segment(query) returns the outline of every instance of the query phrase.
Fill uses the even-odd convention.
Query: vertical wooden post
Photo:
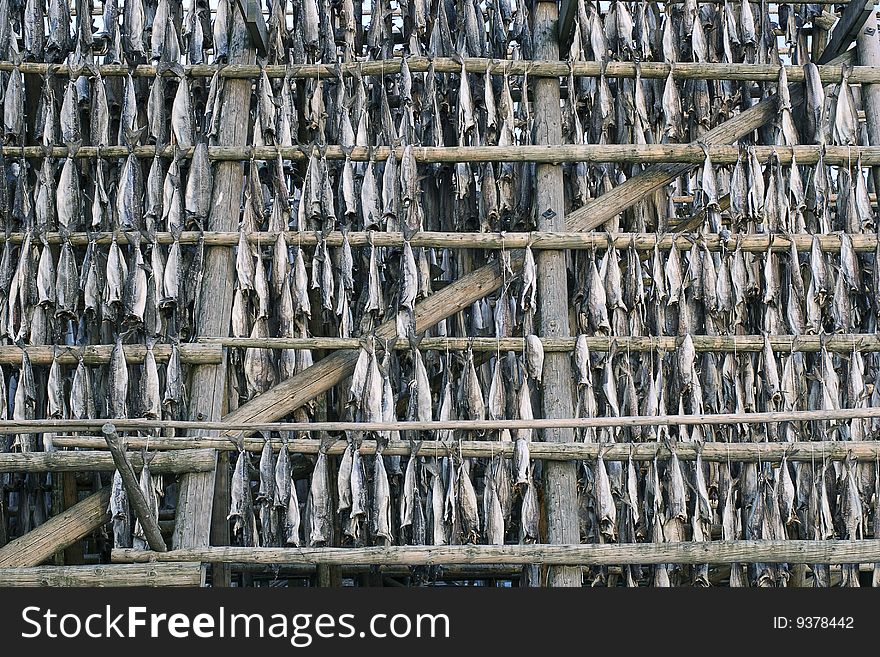
[[[67,510],[74,506],[78,501],[78,495],[76,477],[76,473],[70,472],[60,474],[62,482],[62,509]],[[73,544],[64,550],[64,565],[77,565],[84,564],[82,544],[79,542]]]
[[[230,502],[229,452],[223,451],[218,453],[215,482],[214,499],[212,512],[211,545],[229,545],[230,541],[229,522],[228,517]],[[212,587],[231,587],[231,572],[230,565],[225,563],[213,563],[211,573]]]
[[[197,334],[203,336],[227,336],[229,332],[234,278],[234,262],[231,248],[211,247],[206,250],[200,302],[197,312]],[[203,547],[209,544],[215,484],[215,471],[205,473],[191,473],[182,478],[173,543],[173,548]],[[213,190],[212,210],[205,229],[214,231],[237,231],[244,177],[244,162],[223,162],[216,165]],[[219,420],[225,391],[226,357],[220,365],[202,365],[193,369],[189,390],[189,419],[202,421]],[[250,79],[228,79],[225,85],[218,144],[225,146],[243,146],[249,142],[249,113],[252,84]],[[233,16],[229,64],[254,64],[255,51],[240,10],[235,7]]]
[[[876,14],[872,14],[860,30],[856,39],[859,63],[865,66],[880,66],[880,35],[878,35],[878,25]],[[869,145],[874,146],[880,145],[880,84],[863,84],[861,90],[862,106],[865,112]],[[880,167],[874,166],[872,170],[875,192],[880,193]]]
[[[574,462],[544,462],[544,478],[548,528],[547,537],[549,543],[578,544],[580,539],[576,505],[576,470]],[[538,305],[540,334],[547,337],[569,336],[566,252],[548,250],[539,252],[536,262],[538,269]],[[573,416],[573,402],[571,394],[572,373],[569,355],[565,353],[548,353],[544,360],[542,415],[547,418],[569,418]],[[565,231],[563,172],[561,166],[553,164],[537,164],[535,202],[537,206],[538,230]],[[557,78],[542,78],[534,81],[535,143],[540,144],[562,144],[562,125],[559,82]],[[558,16],[557,3],[538,0],[534,17],[534,46],[536,59],[559,60],[557,20]],[[549,576],[549,586],[580,586],[582,582],[579,568],[552,567]],[[552,429],[544,432],[545,441],[564,442],[573,440],[572,431],[567,429]]]

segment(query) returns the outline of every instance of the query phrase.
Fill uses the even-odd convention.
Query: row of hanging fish
[[[0,336],[20,344],[112,344],[116,335],[135,333],[145,339],[170,341],[185,340],[194,333],[204,261],[204,245],[201,239],[194,245],[180,245],[178,231],[172,245],[162,245],[154,241],[144,247],[137,232],[127,233],[127,245],[114,237],[108,248],[91,239],[86,249],[74,248],[67,239],[59,246],[26,232],[20,245],[6,239],[0,257]]]
[[[707,334],[790,335],[874,332],[880,311],[870,290],[879,290],[875,264],[880,252],[856,253],[850,234],[840,233],[840,250],[834,253],[824,251],[815,234],[809,252],[798,252],[793,244],[784,250],[769,248],[763,252],[745,252],[738,246],[730,250],[710,251],[697,235],[688,251],[678,249],[645,251],[608,249],[600,258],[595,251],[579,251],[573,256],[573,306],[578,327],[592,334],[617,336]]]
[[[64,366],[56,357],[50,366],[33,366],[25,349],[20,368],[12,368],[7,376],[0,370],[0,420],[70,419],[74,420],[139,417],[151,419],[180,419],[184,418],[187,401],[185,371],[177,344],[173,345],[167,363],[158,364],[151,343],[147,343],[143,364],[127,364],[121,338],[113,347],[109,364],[100,366],[86,365],[82,359],[75,367]],[[0,437],[0,452],[11,450],[25,452],[53,450],[51,433],[39,434],[16,434]]]
[[[422,544],[440,545],[485,542],[502,545],[508,536],[525,543],[538,541],[540,512],[532,465],[526,455],[515,464],[498,456],[485,464],[453,455],[434,458],[411,456],[402,469],[400,457],[361,456],[357,439],[352,438],[340,459],[333,459],[322,452],[317,456],[311,478],[292,479],[289,456],[285,447],[276,456],[267,440],[256,468],[247,452],[239,452],[232,477],[230,514],[236,539],[244,546],[300,546]],[[474,486],[481,480],[485,488],[479,497]]]

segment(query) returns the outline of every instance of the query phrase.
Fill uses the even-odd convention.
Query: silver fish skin
[[[193,145],[193,123],[189,85],[186,78],[181,78],[178,85],[172,105],[171,122],[171,128],[172,134],[178,147],[184,150],[191,148]]]
[[[393,541],[392,528],[391,493],[387,474],[381,453],[377,453],[374,460],[373,483],[373,504],[371,514],[372,530],[378,544],[390,545]]]
[[[318,456],[312,478],[307,505],[309,513],[309,546],[322,546],[331,540],[333,516],[329,485],[329,467],[325,453],[321,452]]]
[[[259,464],[259,481],[260,485],[256,501],[261,502],[265,501],[274,504],[275,500],[275,460],[271,442],[267,439],[264,443]]]
[[[530,471],[528,484],[522,500],[520,531],[520,543],[535,543],[540,539],[539,528],[540,510],[539,510],[537,494]]]
[[[127,405],[129,378],[127,365],[121,340],[118,336],[112,351],[108,374],[108,390],[109,394],[108,403],[108,410],[111,418],[124,418],[128,416]]]
[[[300,533],[301,516],[298,497],[294,480],[290,480],[289,485],[290,493],[284,517],[284,528],[285,544],[290,546],[299,547],[301,542]]]
[[[273,385],[277,379],[272,353],[269,349],[261,348],[248,348],[245,353],[244,360],[244,373],[247,384],[249,397],[252,398],[267,391]],[[267,321],[264,317],[259,317],[254,323],[250,338],[269,338]]]
[[[60,362],[56,355],[53,360],[49,370],[47,385],[47,417],[54,419],[64,418],[65,412],[64,385]]]
[[[82,220],[82,200],[79,182],[79,175],[78,168],[73,157],[67,157],[63,166],[56,193],[56,211],[61,232],[74,232],[80,229]]]
[[[195,147],[187,179],[185,197],[185,210],[188,216],[200,226],[207,218],[211,210],[212,188],[213,182],[210,162],[208,158],[208,147],[206,142],[200,141]]]
[[[72,380],[70,396],[70,405],[71,415],[73,419],[87,419],[96,417],[94,398],[94,391],[92,387],[90,372],[88,368],[80,358]]]
[[[152,343],[148,341],[140,382],[140,400],[142,407],[142,413],[144,417],[152,419],[157,419],[161,417],[162,404],[158,368],[156,361]]]
[[[36,287],[37,291],[37,303],[43,306],[53,306],[56,300],[55,285],[56,273],[50,247],[47,242],[43,247],[38,261]]]
[[[172,342],[171,353],[166,369],[165,384],[165,389],[163,397],[163,405],[167,412],[173,418],[178,418],[182,416],[182,410],[186,403],[187,398],[186,393],[186,386],[181,363],[179,345]]]
[[[530,377],[541,383],[543,373],[544,355],[543,342],[536,336],[532,334],[525,337],[525,357],[526,369]]]

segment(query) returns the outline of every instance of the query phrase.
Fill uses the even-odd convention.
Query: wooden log
[[[827,540],[823,541],[789,540],[778,541],[764,540],[615,544],[583,544],[561,545],[536,544],[493,546],[481,545],[431,546],[399,546],[352,548],[247,548],[235,547],[190,549],[159,553],[129,549],[113,549],[111,559],[114,563],[135,563],[183,561],[237,562],[263,564],[326,564],[341,565],[374,564],[429,565],[456,564],[537,563],[568,566],[673,563],[677,564],[776,563],[817,563],[836,564],[880,562],[880,539],[860,540]]]
[[[857,39],[858,58],[860,63],[880,70],[880,36],[878,36],[878,24],[876,15],[868,18],[864,26],[859,32]],[[861,89],[863,107],[866,109],[866,123],[868,139],[868,143],[872,145],[880,145],[880,83],[864,84]],[[872,171],[875,191],[880,191],[880,166],[873,166]]]
[[[832,30],[829,40],[817,62],[819,65],[829,63],[849,49],[850,45],[855,41],[863,26],[874,13],[874,0],[850,0],[843,14]]]
[[[873,462],[880,456],[880,441],[801,441],[797,442],[726,443],[716,442],[703,444],[702,459],[708,462],[780,462],[785,455],[789,461],[807,462],[842,461],[850,455],[860,461]],[[451,444],[435,440],[424,440],[419,453],[425,456],[445,456],[451,451],[465,458],[513,457],[514,445],[508,442],[462,440]],[[602,445],[595,443],[572,442],[564,443],[534,442],[530,445],[530,458],[550,461],[595,460]],[[671,452],[665,444],[656,442],[610,444],[604,459],[608,461],[627,461],[631,456],[634,461],[651,461],[656,457],[662,459],[671,457]],[[159,450],[173,450],[190,451],[207,448],[230,451],[239,449],[232,441],[213,437],[189,438],[159,438],[151,440],[151,446]],[[317,455],[321,444],[320,439],[290,439],[286,448],[292,454]],[[387,456],[408,456],[412,453],[409,442],[391,440],[383,453]],[[57,439],[61,444],[86,448],[99,447],[103,442],[96,438],[79,437]],[[675,448],[678,458],[683,461],[696,460],[696,446],[692,443],[682,443]],[[264,440],[244,438],[244,449],[257,454],[263,449]],[[373,440],[363,440],[359,451],[363,456],[376,454],[377,443]],[[327,454],[337,456],[342,454],[347,444],[346,440],[337,440],[329,445]],[[136,448],[145,443],[145,439],[133,438],[128,440],[130,446]],[[285,445],[279,440],[271,440],[273,450],[280,451]]]
[[[343,63],[339,67],[323,64],[267,65],[264,69],[257,65],[225,65],[205,64],[184,66],[184,73],[191,78],[211,77],[219,70],[220,76],[227,79],[258,78],[264,70],[269,78],[336,78],[340,76],[379,76],[399,73],[402,59],[398,57],[388,59]],[[599,77],[602,72],[602,63],[597,61],[565,62],[557,60],[496,59],[467,57],[462,60],[468,73],[485,74],[488,69],[492,75],[522,75],[527,72],[531,78],[565,78],[572,72],[575,77]],[[726,63],[716,62],[676,62],[672,70],[674,79],[719,79],[774,82],[778,79],[780,66],[775,64]],[[411,56],[406,61],[411,72],[428,72],[431,62],[436,73],[460,73],[462,64],[455,58]],[[150,65],[139,65],[131,69],[124,65],[103,64],[97,68],[103,77],[123,76],[131,72],[133,76],[155,78],[157,67]],[[33,62],[22,62],[17,68],[26,75],[43,75],[50,73],[64,77],[69,75],[67,66]],[[605,76],[612,78],[633,78],[636,74],[635,63],[622,61],[605,62]],[[664,62],[643,61],[641,65],[641,77],[645,79],[666,79],[671,66]],[[852,83],[880,82],[880,72],[868,65],[854,67],[850,79]],[[824,83],[840,82],[841,66],[828,64],[819,66],[820,77]],[[789,82],[802,82],[804,78],[803,67],[786,65]],[[13,71],[16,65],[10,61],[0,61],[0,71]],[[167,71],[162,75],[173,76],[173,71]],[[822,18],[822,23],[827,24],[828,18]],[[89,71],[82,71],[88,77]]]
[[[151,550],[162,552],[167,550],[158,525],[158,519],[153,516],[143,492],[140,488],[138,480],[122,446],[114,424],[106,423],[102,430],[106,444],[110,451],[117,470],[120,474],[130,503],[137,519],[139,520],[147,542]]]
[[[680,250],[692,247],[692,236],[679,233],[662,235],[655,233],[587,233],[562,231],[503,232],[505,233],[419,231],[409,239],[411,247],[499,249],[523,249],[529,244],[533,250],[594,250],[603,252],[609,248],[622,249],[634,248],[638,251],[669,250],[674,242]],[[813,234],[735,234],[728,236],[702,233],[701,244],[711,251],[732,251],[739,247],[743,252],[788,252],[793,241],[797,250],[802,252],[811,250]],[[353,231],[347,233],[350,247],[402,247],[405,241],[401,232]],[[316,231],[285,231],[285,238],[288,244],[311,248],[324,241],[332,248],[343,245],[343,233],[334,230],[323,237]],[[203,233],[187,231],[180,234],[180,244],[196,244],[201,236],[207,246],[238,246],[239,232],[208,231]],[[878,234],[850,233],[855,252],[873,253],[877,244]],[[836,253],[840,251],[841,233],[815,235],[823,252]],[[274,244],[278,234],[274,231],[251,232],[247,237],[249,243],[264,247]],[[201,355],[190,352],[191,343],[181,344],[182,359],[194,362],[199,358],[220,358],[219,355]],[[89,240],[88,233],[73,233],[67,238],[74,246],[85,246]],[[99,245],[111,244],[113,233],[91,233]],[[160,232],[155,235],[158,244],[172,244],[173,238],[170,232]],[[58,233],[48,233],[44,235],[50,244],[61,244],[64,238]],[[153,351],[167,360],[167,345],[157,344]],[[8,240],[16,245],[23,241],[22,233],[12,233]],[[142,345],[124,345],[135,349],[130,353],[143,358]],[[41,347],[28,347],[29,353],[40,353]],[[120,244],[128,243],[124,237],[117,240]],[[1,232],[0,244],[7,239]],[[836,202],[836,195],[831,195],[831,202]]]
[[[685,171],[704,162],[706,152],[696,143],[668,144],[566,144],[546,145],[413,147],[413,156],[418,163],[499,162],[536,162],[541,163],[582,162],[597,165],[607,163],[630,164],[666,164]],[[742,118],[741,122],[731,127],[726,123],[706,133],[711,161],[717,165],[735,164],[739,155],[738,147],[729,145],[744,136],[748,127],[760,126],[776,102],[774,97],[761,102],[736,116],[732,121]],[[298,147],[254,147],[210,146],[209,159],[220,162],[273,161],[280,155],[284,160],[302,162],[309,160],[309,150]],[[880,165],[880,146],[841,146],[825,145],[825,164],[848,166],[861,156],[862,166]],[[794,146],[755,146],[756,155],[763,162],[775,154],[783,165],[791,164],[793,154],[800,165],[817,164],[822,145],[798,145]],[[372,158],[381,161],[393,154],[399,159],[403,149],[382,146],[345,148],[329,144],[322,151],[328,160],[368,161]],[[7,147],[2,148],[3,154],[9,157],[45,158],[47,151],[42,147]],[[100,148],[102,158],[121,158],[127,155],[129,149],[122,147]],[[158,153],[155,146],[141,146],[134,149],[135,156],[152,159]],[[93,159],[97,157],[96,147],[82,146],[75,157]],[[52,157],[63,158],[68,156],[67,147],[53,147],[49,153]],[[803,102],[803,98],[792,90],[792,104]],[[173,154],[170,146],[158,152],[169,159]],[[595,199],[574,213],[580,218],[584,209],[599,200]],[[192,157],[193,148],[182,152],[183,157]],[[793,90],[804,85],[792,85]]]
[[[880,351],[880,334],[798,335],[771,335],[768,339],[774,352],[789,354],[793,352],[818,352],[824,347],[828,352],[843,353]],[[358,338],[313,337],[309,338],[203,338],[204,341],[226,347],[278,349],[356,349],[361,346]],[[671,336],[621,336],[617,337],[587,336],[586,340],[590,351],[608,352],[614,344],[621,351],[636,352],[676,351],[684,338]],[[463,351],[471,348],[474,352],[523,351],[525,341],[521,338],[424,338],[418,347],[423,351],[436,350]],[[763,348],[764,336],[746,335],[732,336],[691,336],[696,352],[760,352]],[[545,353],[573,352],[576,338],[571,337],[540,337]],[[391,347],[396,350],[410,350],[408,345],[398,342]]]
[[[116,466],[111,454],[106,452],[64,451],[54,452],[0,453],[0,473],[15,472],[61,472],[65,473],[84,472],[113,472]],[[214,457],[212,451],[208,449],[187,450],[187,454],[176,455],[168,453],[158,453],[153,455],[149,465],[153,474],[180,474],[188,472],[201,472],[210,471],[214,466]],[[135,468],[143,468],[143,456],[133,452],[128,457]],[[144,448],[151,447],[148,440],[143,443]],[[99,448],[105,447],[101,438]]]
[[[29,346],[22,348],[15,345],[0,345],[0,365],[9,365],[20,366],[23,351],[27,351],[32,365],[51,365],[56,356],[61,365],[77,365],[80,355],[86,365],[109,364],[114,345],[89,345],[81,347],[65,346]],[[179,346],[181,362],[189,364],[208,364],[222,362],[222,350],[216,346],[201,344],[186,343]],[[130,364],[139,364],[144,362],[147,346],[136,344],[123,345],[126,362]],[[172,347],[168,344],[157,344],[152,348],[157,361],[166,363],[171,356]]]
[[[566,252],[559,250],[544,250],[537,254],[537,305],[540,335],[552,338],[564,338],[570,335],[568,317],[569,297],[567,283]],[[579,522],[576,506],[570,502],[577,497],[577,471],[575,461],[554,461],[545,467],[545,497],[547,520],[547,540],[558,545],[579,542]],[[571,357],[563,353],[551,351],[545,358],[541,391],[541,407],[545,418],[564,418],[573,416]],[[562,166],[555,163],[541,163],[536,166],[534,189],[538,228],[543,231],[565,230],[565,210]],[[538,78],[534,84],[535,141],[539,146],[562,143],[562,121],[558,78]],[[536,1],[534,13],[534,44],[536,57],[547,60],[559,60],[557,2]],[[577,568],[551,568],[548,584],[555,587],[575,587],[582,585],[582,574]],[[573,435],[570,429],[554,428],[544,432],[543,439],[550,443],[571,442]]]
[[[25,568],[0,568],[0,587],[200,587],[203,583],[203,567],[200,563],[173,562],[169,563],[137,564],[105,564],[94,566],[48,566]]]
[[[865,408],[712,414],[648,416],[617,416],[585,418],[473,420],[366,422],[269,422],[234,420],[227,415],[222,421],[204,422],[133,419],[112,420],[119,429],[141,430],[148,429],[194,429],[204,434],[219,430],[230,437],[261,431],[316,432],[371,431],[378,432],[391,430],[410,431],[435,431],[440,429],[467,431],[513,429],[535,429],[644,426],[753,424],[812,421],[840,421],[880,417],[880,407]],[[51,428],[67,426],[69,430],[94,430],[95,420],[30,420],[0,422],[0,431],[7,433],[43,433]],[[64,439],[57,445],[69,445]],[[161,439],[154,439],[158,445]]]
[[[194,334],[202,336],[222,336],[229,335],[234,275],[233,253],[227,248],[207,247],[205,255],[204,271],[196,310],[197,324]],[[177,520],[173,541],[174,548],[205,546],[209,544],[215,481],[215,471],[184,475],[180,484]],[[212,231],[232,231],[237,228],[244,180],[243,165],[237,162],[225,162],[216,167],[212,195],[212,209],[205,228]],[[200,366],[192,370],[188,392],[188,415],[191,420],[218,420],[221,415],[221,403],[225,390],[226,358],[220,364]],[[250,79],[228,80],[225,85],[221,119],[217,143],[234,148],[247,145],[249,137],[249,113],[252,89]],[[251,65],[255,63],[255,53],[241,12],[233,12],[228,63]]]
[[[66,472],[61,475],[62,491],[62,511],[69,509],[77,503],[78,499],[78,494],[75,473],[71,472]],[[82,544],[74,543],[65,549],[63,555],[63,565],[69,566],[73,565],[84,564]]]
[[[55,553],[78,541],[107,522],[109,518],[108,506],[110,499],[110,488],[108,485],[61,514],[52,518],[32,531],[10,542],[0,549],[0,568],[19,567],[23,568],[36,566],[51,558]]]

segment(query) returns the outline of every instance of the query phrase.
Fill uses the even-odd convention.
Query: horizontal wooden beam
[[[78,541],[107,522],[109,518],[108,506],[111,492],[110,486],[106,486],[96,493],[83,500],[24,535],[10,542],[0,549],[0,568],[18,567],[22,568],[38,566],[58,552]]]
[[[646,233],[600,233],[536,231],[528,232],[447,232],[421,231],[410,236],[411,247],[498,249],[522,249],[528,246],[536,250],[578,249],[585,250],[627,249],[631,247],[641,251],[670,249],[673,243],[681,250],[691,248],[694,239],[691,235]],[[714,252],[739,248],[744,252],[764,252],[769,248],[776,252],[789,251],[792,240],[797,251],[810,251],[814,235],[807,234],[766,234],[742,233],[723,236],[713,233],[704,233],[699,236],[699,244]],[[401,247],[405,241],[402,232],[352,231],[345,234],[351,247]],[[332,247],[340,247],[344,241],[344,234],[337,230],[324,235],[316,231],[284,231],[285,239],[288,245],[311,247],[323,242]],[[184,231],[179,236],[180,244],[194,244],[202,240],[206,246],[237,246],[240,239],[239,232],[199,231]],[[110,244],[115,236],[110,232],[88,233],[70,233],[66,239],[74,246],[86,246],[92,238],[99,245]],[[878,240],[878,234],[851,233],[849,237],[856,252],[875,252]],[[279,233],[275,231],[250,232],[246,237],[251,244],[268,248],[274,244]],[[816,235],[822,250],[829,253],[840,252],[841,233]],[[175,241],[171,232],[158,232],[153,236],[156,243],[167,245]],[[23,233],[12,233],[7,237],[0,232],[0,243],[7,240],[19,245],[24,239]],[[47,233],[43,236],[51,244],[61,244],[65,238],[59,233]],[[128,244],[123,232],[115,235],[120,244]],[[182,355],[189,345],[181,345]]]
[[[61,365],[77,365],[80,355],[86,365],[109,364],[114,345],[88,345],[81,347],[58,345],[20,347],[15,345],[1,345],[0,350],[0,365],[20,365],[23,351],[27,351],[32,365],[50,365],[56,357]],[[222,348],[216,345],[207,344],[186,343],[179,345],[180,361],[186,364],[218,364],[222,362]],[[143,364],[147,350],[145,345],[137,344],[125,344],[123,348],[127,364]],[[156,344],[152,349],[157,362],[169,361],[173,347],[168,344]]]
[[[173,562],[169,563],[134,564],[105,564],[93,566],[48,566],[25,568],[0,568],[0,587],[198,587],[204,584],[204,567],[200,563]]]
[[[51,452],[0,453],[0,473],[25,472],[113,472],[116,468],[111,453],[92,451],[55,451]],[[213,451],[208,449],[195,449],[185,452],[165,452],[152,454],[148,457],[151,473],[156,474],[179,474],[189,472],[205,472],[213,470],[215,463]],[[130,453],[129,457],[134,467],[139,469],[143,467],[143,456],[139,453]],[[145,440],[142,448],[151,449],[150,440]]]
[[[861,461],[874,462],[880,455],[880,441],[803,441],[799,442],[743,442],[739,443],[707,442],[701,446],[701,457],[704,461],[725,462],[780,462],[784,456],[790,461],[819,462],[826,460],[842,461],[851,456]],[[607,461],[647,461],[670,458],[671,452],[666,444],[657,442],[621,443],[607,444],[577,442],[557,443],[535,441],[530,443],[529,454],[531,458],[541,460],[596,460],[600,449],[607,449],[603,457]],[[446,442],[435,440],[425,440],[420,443],[419,454],[426,457],[447,455],[451,452],[466,458],[514,457],[514,443],[495,440],[469,440]],[[152,449],[186,451],[208,448],[230,451],[238,450],[238,445],[227,439],[194,436],[183,438],[157,438],[149,440]],[[289,439],[285,446],[291,454],[318,454],[321,448],[321,441],[316,439]],[[408,456],[412,454],[412,446],[408,441],[390,440],[382,453],[388,456]],[[64,446],[100,449],[101,439],[85,437],[57,438]],[[697,446],[689,441],[675,445],[676,456],[683,461],[696,461]],[[264,447],[263,439],[245,438],[241,444],[248,452],[259,453]],[[327,455],[342,455],[347,445],[346,441],[338,440],[325,446]],[[364,439],[358,450],[364,455],[376,454],[377,441]],[[126,440],[132,448],[146,444],[146,440],[134,437]],[[271,443],[274,450],[279,452],[286,444],[275,438]]]
[[[274,431],[301,432],[332,432],[355,431],[361,432],[458,430],[463,431],[568,428],[588,428],[648,426],[756,424],[813,421],[840,421],[880,417],[880,406],[867,408],[714,414],[573,418],[514,420],[507,419],[497,420],[400,421],[388,422],[245,422],[241,421],[195,422],[148,420],[112,420],[119,430],[141,430],[149,428],[166,428],[224,431],[231,437],[243,433]],[[42,421],[30,421],[10,422],[0,422],[0,433],[21,433],[21,430],[5,429],[5,425],[17,424],[35,433]],[[98,430],[91,427],[92,420],[67,421],[69,430]],[[51,425],[56,429],[64,429],[63,421]],[[151,438],[157,446],[161,439]]]
[[[555,545],[542,544],[493,546],[483,545],[366,547],[362,548],[260,548],[214,547],[180,550],[161,553],[128,549],[114,549],[111,558],[113,562],[190,561],[270,564],[305,563],[336,565],[371,564],[431,565],[454,564],[537,563],[557,565],[597,565],[674,563],[678,564],[767,563],[816,563],[831,564],[880,562],[880,540],[781,541],[759,540],[656,543]]]
[[[591,164],[609,163],[698,165],[705,161],[705,152],[697,143],[669,144],[628,144],[472,146],[413,147],[413,155],[417,163],[500,162],[533,162],[542,163],[585,162]],[[863,167],[880,165],[880,146],[841,146],[799,145],[795,146],[755,146],[756,157],[763,162],[775,153],[783,165],[791,164],[793,154],[800,165],[817,164],[821,150],[825,149],[824,162],[829,165],[853,165],[860,156]],[[310,156],[310,148],[263,146],[226,147],[210,146],[209,159],[217,161],[275,160],[280,155],[283,160],[306,161]],[[403,148],[382,146],[345,148],[329,144],[322,151],[328,160],[383,161],[393,154],[399,160],[403,155]],[[40,146],[13,147],[4,145],[1,152],[8,158],[24,157],[41,159],[47,157],[64,158],[70,153],[66,147],[44,148]],[[737,161],[740,151],[735,145],[713,143],[708,148],[710,157],[715,165],[731,165]],[[102,158],[122,158],[128,155],[128,147],[112,146],[99,149]],[[154,158],[158,149],[151,145],[136,147],[132,152],[140,158]],[[93,159],[98,156],[98,148],[91,146],[82,146],[76,152],[76,157]],[[159,154],[169,158],[174,154],[171,146],[159,147]],[[192,157],[194,148],[180,153],[184,157]],[[734,142],[735,136],[726,141]]]
[[[880,351],[880,334],[801,335],[773,335],[767,337],[772,350],[779,353],[806,352],[818,352],[824,347],[829,352],[848,353],[853,351],[870,352]],[[361,345],[359,338],[312,337],[308,338],[199,338],[206,343],[237,348],[293,349],[358,349]],[[672,336],[586,336],[588,348],[597,352],[607,352],[613,347],[623,352],[677,351],[684,338]],[[524,338],[453,338],[424,338],[418,348],[423,351],[436,350],[491,352],[524,351]],[[764,345],[764,337],[757,335],[700,336],[691,336],[696,352],[760,352]],[[539,337],[545,352],[570,352],[574,350],[577,338],[553,338]],[[412,347],[398,341],[391,348],[407,352]]]
[[[346,76],[373,76],[392,75],[400,71],[402,59],[397,57],[381,60],[341,63],[339,67],[323,64],[268,65],[264,68],[256,65],[231,64],[221,66],[206,64],[184,66],[184,72],[189,77],[212,77],[216,71],[223,78],[259,78],[264,70],[269,78],[337,78],[339,74]],[[646,79],[666,79],[671,69],[674,79],[724,79],[750,81],[777,81],[780,67],[774,64],[676,62],[671,68],[666,62],[640,62],[640,75]],[[463,62],[466,72],[477,74],[521,75],[527,72],[530,77],[550,77],[567,78],[571,72],[575,77],[599,77],[602,73],[602,63],[597,61],[568,62],[544,60],[520,60],[481,58],[464,58]],[[428,72],[432,66],[435,73],[461,73],[462,63],[452,58],[411,56],[406,59],[409,70],[414,73]],[[142,65],[131,68],[124,65],[105,64],[97,67],[102,77],[123,76],[130,72],[137,77],[156,77],[156,66]],[[17,68],[24,74],[44,75],[49,72],[67,78],[69,70],[66,64],[60,65],[35,62],[22,62]],[[634,62],[612,61],[604,65],[604,76],[614,78],[633,78],[637,74]],[[850,83],[880,83],[880,72],[869,66],[855,66],[850,77]],[[819,67],[820,78],[827,83],[840,82],[842,68],[838,65],[823,65]],[[803,81],[804,74],[802,66],[785,66],[789,82]],[[16,65],[9,61],[1,61],[0,71],[13,71]],[[173,76],[175,72],[167,71],[163,75]]]

